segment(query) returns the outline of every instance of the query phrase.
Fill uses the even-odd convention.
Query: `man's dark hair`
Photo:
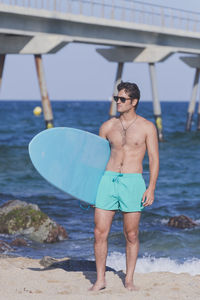
[[[137,99],[138,100],[136,106],[135,104],[135,109],[136,111],[139,102],[140,96],[140,91],[137,85],[138,84],[127,82],[120,81],[122,82],[117,85],[118,92],[124,89],[126,93],[127,93],[129,97],[133,99]]]

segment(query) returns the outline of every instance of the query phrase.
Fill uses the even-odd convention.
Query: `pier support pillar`
[[[162,123],[161,108],[160,103],[158,97],[157,85],[155,69],[155,64],[153,63],[149,63],[149,67],[151,82],[152,89],[153,105],[153,110],[155,119],[156,129],[157,127],[158,139],[159,141],[163,141],[163,132]]]
[[[198,108],[198,112],[197,125],[197,131],[200,131],[200,100],[199,103]]]
[[[0,88],[2,83],[3,72],[5,60],[5,54],[0,54]]]
[[[44,116],[46,127],[48,129],[53,127],[53,115],[51,105],[48,94],[45,80],[43,66],[42,62],[42,58],[40,54],[33,57],[35,57],[35,61],[37,73],[38,80],[40,88],[41,96],[42,100],[42,104],[43,108]]]
[[[193,115],[194,113],[196,100],[197,96],[197,92],[199,84],[199,77],[200,69],[198,68],[196,68],[196,70],[193,85],[192,93],[190,102],[188,108],[187,118],[186,127],[186,131],[190,131],[191,130],[191,126]]]
[[[117,71],[115,81],[113,93],[110,107],[109,115],[112,117],[112,116],[116,116],[117,112],[117,105],[113,98],[114,95],[117,95],[117,86],[121,81],[123,69],[124,63],[120,62],[119,62],[117,67]]]
[[[193,85],[191,98],[190,101],[188,108],[187,117],[186,127],[186,131],[190,131],[191,130],[192,120],[195,109],[196,100],[197,96],[197,92],[199,85],[200,66],[200,55],[196,56],[192,56],[180,57],[181,60],[189,66],[196,69]],[[200,130],[200,103],[199,101],[198,113],[197,126],[197,130]]]

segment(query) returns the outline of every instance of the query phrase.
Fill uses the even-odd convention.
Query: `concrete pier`
[[[116,1],[112,1],[112,5],[106,1],[95,1],[91,0],[73,1],[63,1],[62,9],[59,10],[61,0],[49,0],[48,3],[55,3],[54,7],[47,5],[47,0],[28,1],[0,0],[0,34],[3,38],[10,37],[10,39],[24,37],[24,46],[20,41],[20,52],[30,42],[25,39],[30,38],[40,35],[59,37],[62,41],[54,43],[53,48],[62,47],[62,43],[73,42],[89,43],[93,44],[115,46],[138,47],[149,47],[149,45],[154,45],[160,47],[172,47],[175,52],[200,53],[200,39],[199,32],[191,29],[195,25],[197,29],[200,23],[198,13],[193,12],[187,20],[188,22],[185,21],[185,11],[178,9],[178,10],[152,4],[141,3],[139,10],[135,9],[134,1],[125,1],[126,4],[121,1],[120,8]],[[119,18],[120,14],[120,9],[124,10],[124,18]],[[42,46],[42,41],[38,47],[48,50],[49,46]],[[11,42],[9,46],[11,50],[17,46]],[[175,22],[169,22],[169,18]],[[45,44],[49,40],[45,38]],[[132,12],[132,18],[129,17]],[[30,54],[30,46],[28,50]]]
[[[117,85],[121,82],[123,69],[124,63],[120,62],[119,61],[117,68],[116,77],[114,87],[114,89],[111,102],[109,114],[111,117],[114,116],[116,116],[117,112],[117,105],[113,98],[114,95],[117,95],[118,91],[117,89]]]
[[[118,68],[115,81],[114,94],[116,91],[116,86],[122,75],[123,64],[126,62],[145,62],[149,64],[152,87],[153,101],[153,107],[159,140],[163,140],[161,110],[157,92],[157,88],[154,63],[163,61],[176,52],[190,53],[200,55],[200,41],[199,28],[200,24],[198,12],[188,12],[184,10],[167,7],[135,1],[125,1],[126,3],[114,1],[95,1],[91,0],[73,1],[64,1],[56,0],[18,1],[0,0],[0,54],[31,54],[35,55],[35,59],[42,98],[42,102],[46,125],[48,128],[53,126],[53,116],[45,82],[42,66],[41,54],[48,53],[56,53],[68,43],[82,43],[111,46],[111,49],[97,49],[97,51],[109,61],[118,62]],[[187,128],[190,129],[193,111],[195,106],[196,80],[193,87],[192,97],[188,110],[188,115]],[[110,109],[111,116],[116,114],[116,104],[112,102]],[[0,65],[0,85],[2,77],[3,63],[1,60]],[[194,67],[200,70],[200,64]],[[198,116],[198,129],[200,121]]]
[[[48,129],[53,127],[53,115],[51,105],[48,94],[45,80],[43,67],[41,55],[35,55],[35,61],[38,79],[41,94],[44,117],[47,130]]]

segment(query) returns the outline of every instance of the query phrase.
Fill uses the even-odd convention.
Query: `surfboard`
[[[75,198],[90,204],[95,204],[96,195],[99,183],[107,164],[110,154],[109,141],[89,132],[73,128],[65,127],[55,127],[57,128],[48,129],[41,132],[34,137],[29,144],[29,155],[34,166],[43,178],[56,187]]]

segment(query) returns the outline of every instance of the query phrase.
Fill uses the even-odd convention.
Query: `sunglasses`
[[[119,99],[123,104],[124,102],[125,104],[126,100],[130,100],[133,98],[128,98],[117,96],[113,96],[114,101],[118,102]]]

